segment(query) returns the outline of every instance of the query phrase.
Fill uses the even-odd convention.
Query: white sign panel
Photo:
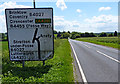
[[[7,9],[5,10],[6,16],[7,29],[8,35],[9,48],[10,60],[15,60],[13,61],[22,60],[45,60],[49,59],[53,57],[54,49],[53,32],[53,9],[51,8],[20,8],[16,9]]]

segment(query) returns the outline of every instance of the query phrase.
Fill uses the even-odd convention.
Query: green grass
[[[54,34],[54,38],[56,39],[57,38],[57,34]]]
[[[75,39],[81,41],[89,42],[97,44],[106,46],[116,48],[118,49],[118,46],[120,49],[120,45],[118,45],[118,37],[90,37],[86,38],[81,38]]]
[[[25,66],[26,67],[22,68],[22,63],[20,62],[10,61],[9,59],[9,55],[7,42],[2,42],[3,46],[3,52],[2,59],[3,57],[2,68],[2,74],[3,74],[2,78],[2,82],[6,84],[6,82],[12,82],[12,83],[13,84],[13,82],[26,82],[26,83],[33,82],[72,82],[74,81],[73,74],[73,67],[72,63],[73,61],[71,55],[71,51],[70,46],[68,40],[62,40],[58,39],[54,41],[55,48],[54,57],[51,59],[46,61],[46,62],[45,66],[43,66],[41,61],[27,61],[25,62]]]
[[[2,78],[2,42],[0,42],[0,79]],[[0,80],[0,84],[1,84],[1,80]]]

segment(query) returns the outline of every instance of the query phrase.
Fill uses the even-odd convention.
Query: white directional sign
[[[19,8],[17,9],[7,9],[5,10],[6,16],[6,20],[8,36],[10,60],[16,60],[14,61],[21,60],[45,60],[49,59],[53,57],[54,49],[53,32],[53,9],[51,8]]]

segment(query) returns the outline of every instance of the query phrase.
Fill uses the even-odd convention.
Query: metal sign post
[[[34,7],[35,9],[35,0],[33,0]]]
[[[43,67],[45,64],[45,60],[43,60]]]
[[[35,0],[33,0],[34,7],[35,9]],[[43,60],[43,65],[45,65],[45,60]],[[40,43],[38,39],[35,39],[39,42],[37,43]],[[39,55],[40,58],[40,53],[38,53]],[[40,51],[40,47],[38,47],[39,49]],[[37,45],[40,46],[40,44]]]

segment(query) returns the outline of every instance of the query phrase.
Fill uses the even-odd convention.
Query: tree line
[[[65,32],[66,31],[60,32],[61,31],[58,32],[54,30],[54,37],[56,38],[60,38],[61,39],[66,38],[66,40],[69,36],[72,40],[73,39],[84,37],[109,37],[118,36],[118,32],[116,31],[112,33],[108,33],[104,32],[100,33],[96,33],[90,32],[92,33],[87,32],[83,33],[79,32],[69,32],[71,31]]]
[[[6,41],[7,39],[7,33],[0,33],[0,41],[3,40],[1,41]]]
[[[112,33],[108,33],[104,32],[100,33],[96,33],[90,32],[92,33],[84,32],[86,33],[76,32],[69,32],[71,31],[65,32],[66,31],[60,32],[61,31],[58,32],[54,30],[54,36],[55,40],[57,38],[63,39],[67,39],[69,36],[72,40],[73,39],[84,37],[111,37],[120,35],[120,33],[119,33],[116,31]],[[2,41],[7,40],[7,33],[0,33],[0,40],[4,40]]]

